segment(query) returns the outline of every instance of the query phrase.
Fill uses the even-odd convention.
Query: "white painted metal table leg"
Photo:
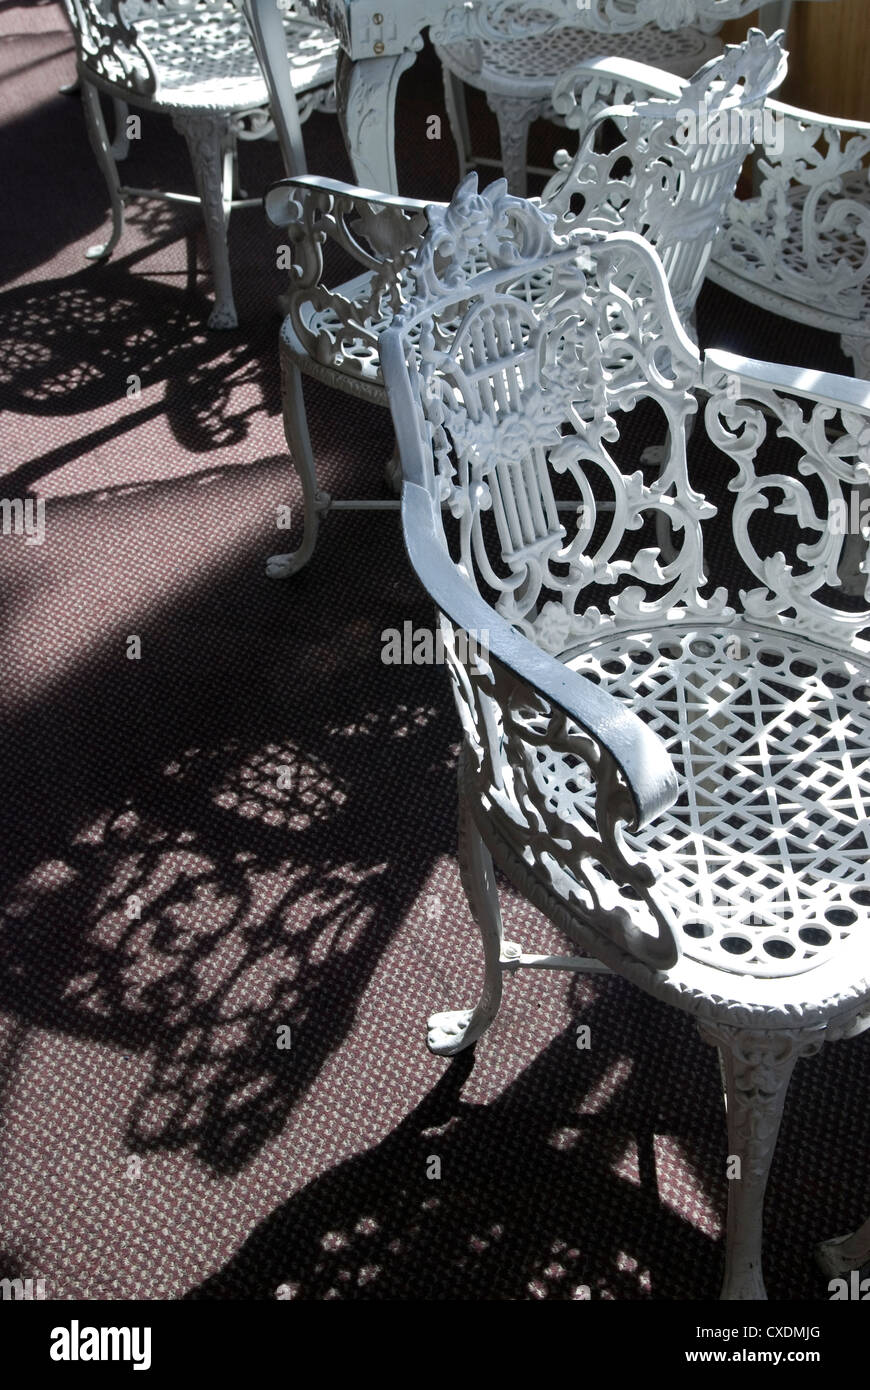
[[[89,248],[86,254],[88,259],[101,259],[109,257],[120,240],[124,224],[124,203],[112,145],[109,139],[101,107],[99,93],[93,84],[81,78],[81,92],[88,134],[98,164],[106,182],[110,198],[112,218],[112,232],[106,242]]]
[[[238,321],[233,297],[227,240],[227,212],[224,194],[224,153],[229,130],[229,119],[223,114],[175,114],[173,119],[176,129],[184,136],[189,150],[206,228],[214,287],[215,303],[208,320],[208,327],[215,329],[235,328]]]
[[[467,172],[472,150],[465,89],[461,79],[446,66],[442,65],[443,84],[446,109],[457,152],[460,182],[464,178]]]
[[[517,196],[525,196],[527,185],[527,146],[529,129],[533,120],[541,114],[542,102],[492,92],[487,94],[488,103],[498,121],[502,161],[510,192]]]
[[[305,174],[307,170],[302,133],[297,101],[292,87],[286,36],[276,0],[245,0],[245,10],[252,39],[270,94],[270,109],[275,126],[286,174],[290,177]]]
[[[400,77],[416,60],[416,51],[407,49],[397,55],[352,61],[343,50],[339,55],[336,82],[339,118],[357,181],[361,186],[397,194],[398,186],[395,159],[395,111],[397,90]],[[421,130],[421,139],[425,138],[425,130]]]

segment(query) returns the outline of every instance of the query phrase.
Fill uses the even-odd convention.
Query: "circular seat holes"
[[[857,915],[851,908],[830,908],[824,914],[825,920],[835,926],[843,927],[854,924],[857,920]]]
[[[709,937],[713,934],[713,929],[708,923],[698,922],[691,922],[683,925],[683,930],[686,935],[695,939],[701,939]]]
[[[699,657],[708,658],[714,655],[715,651],[715,644],[708,639],[696,639],[690,643],[690,651],[695,655]]]
[[[822,680],[830,689],[841,689],[849,685],[849,677],[841,671],[833,670],[822,672]]]
[[[624,660],[614,658],[602,663],[602,669],[609,674],[616,675],[623,675],[626,669]]]
[[[804,927],[799,930],[798,934],[801,941],[810,946],[819,947],[827,945],[831,939],[831,934],[823,928],[817,927]]]
[[[808,679],[816,675],[818,669],[815,663],[803,660],[792,660],[789,668],[792,675],[801,679]]]
[[[766,667],[773,668],[781,666],[783,658],[782,653],[771,649],[764,648],[759,651],[757,658],[760,663]]]
[[[852,891],[851,896],[853,901],[862,906],[870,906],[870,889],[858,889]]]
[[[746,938],[735,935],[731,935],[723,937],[720,944],[723,950],[732,955],[742,955],[748,952],[751,948],[751,944]]]
[[[632,664],[640,666],[648,666],[654,659],[653,654],[646,650],[642,649],[640,650],[629,652],[629,659]]]
[[[765,941],[763,948],[766,954],[777,959],[786,959],[792,956],[795,951],[794,945],[789,941],[777,938]]]

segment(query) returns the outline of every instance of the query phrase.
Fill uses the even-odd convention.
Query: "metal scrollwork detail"
[[[866,606],[860,611],[838,606],[820,591],[837,589],[842,585],[838,572],[849,515],[858,486],[870,484],[870,428],[864,415],[820,403],[808,407],[764,388],[748,389],[740,400],[730,399],[724,378],[720,390],[714,391],[705,407],[708,437],[737,465],[738,473],[729,486],[736,494],[732,525],[735,545],[749,570],[763,582],[763,587],[740,592],[746,614],[757,622],[812,636],[824,644],[867,653],[870,643],[857,635],[870,624],[870,571],[864,561]],[[750,520],[758,510],[771,508],[776,492],[783,498],[774,508],[779,516],[794,516],[796,529],[817,533],[817,541],[797,543],[792,552],[761,555],[756,547]],[[805,484],[796,474],[764,473],[756,468],[757,457],[768,432],[768,417],[778,420],[777,437],[791,440],[801,451],[796,471],[808,480]],[[842,516],[845,526],[836,523]]]

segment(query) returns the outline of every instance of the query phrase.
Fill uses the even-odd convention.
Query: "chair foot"
[[[453,1055],[471,1045],[481,1034],[487,1025],[483,1025],[473,1030],[469,1029],[474,1011],[467,1010],[447,1011],[432,1015],[427,1022],[427,1045],[432,1054],[448,1056]]]
[[[226,305],[215,305],[210,314],[207,323],[208,328],[214,330],[222,330],[233,329],[238,326],[238,317],[233,303]]]
[[[870,1260],[870,1218],[858,1231],[820,1243],[816,1250],[817,1263],[825,1274],[831,1277],[840,1277],[853,1271],[862,1269]]]
[[[114,238],[110,238],[109,241],[89,247],[85,253],[85,259],[92,261],[98,261],[110,259],[116,243]]]
[[[266,576],[271,579],[278,580],[286,579],[299,572],[309,560],[311,555],[303,555],[301,550],[294,552],[270,556],[266,562]]]

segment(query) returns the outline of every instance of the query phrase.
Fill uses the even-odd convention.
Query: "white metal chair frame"
[[[560,119],[550,95],[561,74],[598,57],[628,58],[686,79],[724,50],[717,34],[724,20],[741,17],[758,8],[757,0],[604,0],[598,0],[587,9],[572,0],[549,0],[526,7],[497,0],[485,0],[472,6],[464,23],[456,19],[456,35],[450,42],[436,30],[435,48],[442,65],[446,106],[458,154],[461,178],[473,166],[502,166],[512,192],[525,195],[527,172],[544,173],[548,171],[527,166],[526,153],[530,125],[538,118]],[[465,83],[484,92],[498,124],[502,161],[473,152],[464,91]],[[769,32],[786,29],[792,0],[762,6],[761,26]]]
[[[769,132],[778,126],[776,146],[765,136],[755,150],[756,188],[752,198],[731,200],[707,273],[715,283],[781,316],[840,335],[842,351],[852,359],[855,375],[870,381],[870,122],[840,120],[806,111],[770,99],[767,104]]]
[[[664,258],[679,313],[689,324],[713,240],[751,142],[751,121],[734,123],[734,141],[707,141],[708,127],[722,110],[752,114],[785,76],[785,58],[779,40],[753,30],[748,39],[701,69],[690,84],[633,62],[596,60],[565,75],[554,97],[568,126],[579,132],[577,154],[558,156],[557,169],[544,191],[540,205],[556,215],[562,231],[582,222],[593,227],[645,230]],[[305,413],[301,373],[311,375],[333,387],[376,403],[387,404],[379,362],[379,339],[407,296],[407,268],[417,251],[427,225],[427,204],[308,176],[279,182],[267,193],[266,208],[270,219],[287,234],[293,261],[281,337],[282,387],[285,430],[292,461],[302,481],[305,531],[298,550],[269,558],[266,573],[280,579],[298,571],[313,554],[321,517],[331,509],[391,509],[397,504],[389,501],[334,501],[319,487]],[[324,247],[330,240],[361,268],[358,277],[330,287],[324,282]],[[681,115],[688,108],[698,113],[695,131],[682,139]],[[617,143],[605,148],[600,137],[604,130],[620,132]]]
[[[90,259],[107,259],[116,247],[123,232],[125,202],[135,196],[201,204],[207,234],[216,300],[208,321],[210,328],[233,328],[237,324],[226,235],[231,210],[261,203],[240,193],[238,181],[238,142],[271,137],[275,133],[265,83],[243,9],[233,0],[64,0],[76,43],[77,67],[89,138],[110,195],[112,228],[109,239],[86,252]],[[188,145],[199,197],[122,185],[116,164],[129,149],[122,125],[109,140],[100,101],[101,91],[113,99],[116,124],[126,121],[128,105],[168,113]],[[293,152],[288,172],[305,172],[305,161],[298,126],[313,110],[331,105],[338,45],[333,35],[291,0],[281,5],[292,93],[300,99],[298,109],[289,108],[285,97],[279,119],[282,153]],[[283,23],[276,7],[274,23]]]
[[[381,356],[402,462],[402,519],[409,560],[438,610],[463,733],[459,780],[461,870],[483,945],[486,978],[478,1005],[429,1018],[429,1047],[453,1055],[483,1035],[499,1008],[503,974],[525,968],[612,971],[696,1019],[703,1037],[719,1049],[726,1095],[730,1175],[724,1299],[766,1298],[761,1265],[763,1198],[789,1080],[797,1059],[870,1027],[870,572],[865,549],[863,605],[844,603],[837,591],[840,542],[828,519],[858,480],[870,477],[870,391],[864,383],[697,349],[681,327],[655,250],[633,232],[557,234],[552,218],[497,183],[480,194],[471,174],[446,209],[436,209],[411,274],[416,289],[382,338]],[[493,863],[568,936],[582,954],[542,957],[504,940]],[[705,439],[733,468],[734,513],[720,517],[688,468],[687,426],[698,411],[692,447]],[[662,414],[669,425],[664,468],[646,471],[617,448],[637,409]],[[822,1248],[825,1267],[860,1264],[870,1253],[869,1226]],[[756,525],[756,512],[773,514],[794,539],[775,553]],[[675,543],[670,558],[655,543],[657,515],[665,516]],[[728,593],[736,569],[755,585]]]

